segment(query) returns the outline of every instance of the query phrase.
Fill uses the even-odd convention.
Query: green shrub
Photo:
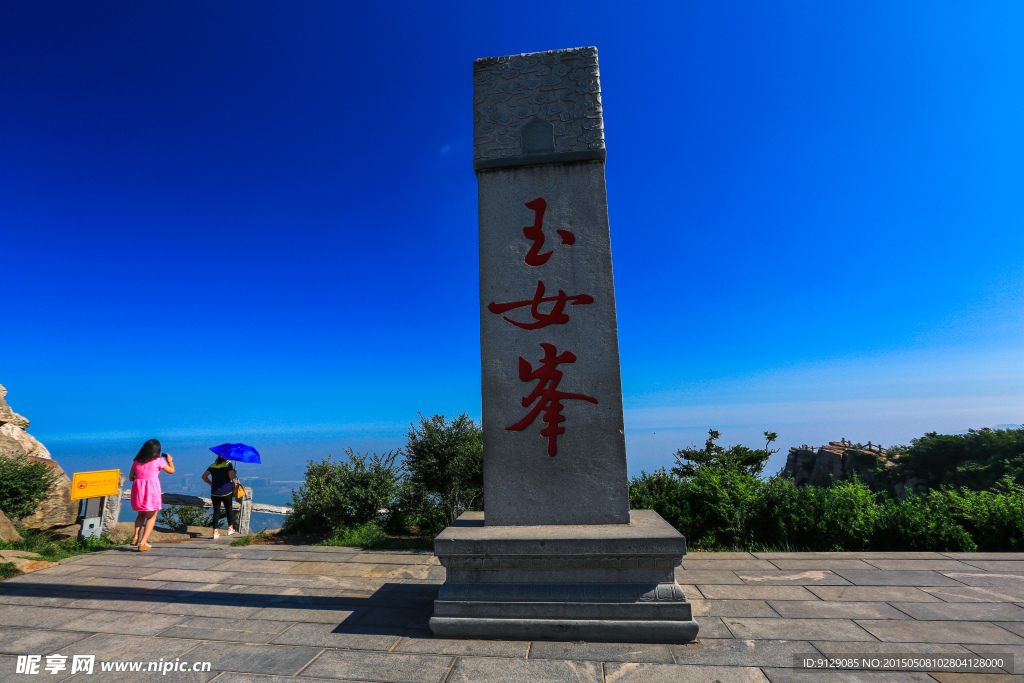
[[[925,480],[930,488],[937,488],[941,486],[962,487],[977,491],[990,490],[1002,479],[1008,479],[1019,485],[1024,485],[1024,428],[1008,429],[985,429],[972,429],[964,434],[945,435],[932,432],[912,440],[910,447],[897,446],[890,449],[890,456],[898,456],[897,477],[915,476]]]
[[[351,528],[340,527],[336,528],[330,537],[319,545],[334,546],[359,547],[371,549],[387,545],[389,538],[378,524],[370,522]]]
[[[212,510],[191,506],[167,505],[158,513],[157,522],[162,526],[180,532],[185,532],[188,526],[199,527],[212,527]],[[218,521],[218,528],[227,528],[223,513]]]
[[[0,580],[12,578],[21,574],[21,572],[13,562],[0,563]]]
[[[56,482],[59,476],[54,468],[44,463],[32,461],[25,456],[11,457],[0,456],[0,510],[11,520],[28,516],[34,513],[47,497],[50,490]]]
[[[934,491],[924,495],[914,495],[902,500],[883,497],[882,514],[875,531],[871,550],[886,551],[972,551],[978,549],[970,534],[957,521],[953,512],[956,501],[940,492]]]
[[[430,523],[432,529],[436,529],[437,515],[427,509],[431,507],[439,508],[444,520],[441,528],[450,524],[465,510],[483,509],[483,478],[482,431],[479,425],[464,413],[447,421],[442,414],[425,419],[421,414],[419,421],[410,425],[405,452],[405,467],[409,482],[415,490],[412,495],[420,503],[420,520]]]
[[[107,549],[118,546],[106,537],[90,538],[82,542],[76,538],[58,538],[54,535],[40,530],[30,529],[22,531],[23,540],[15,542],[0,542],[0,549],[9,550],[19,550],[38,553],[44,560],[56,562],[69,557],[95,551]]]
[[[302,487],[293,493],[293,511],[285,519],[282,530],[286,533],[323,533],[338,528],[353,528],[372,522],[383,526],[395,506],[397,495],[401,487],[401,468],[395,463],[399,452],[389,452],[382,455],[364,455],[345,449],[346,460],[333,461],[331,456],[320,462],[309,461]]]

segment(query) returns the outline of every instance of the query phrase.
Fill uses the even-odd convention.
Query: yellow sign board
[[[74,473],[72,481],[71,499],[74,500],[115,495],[119,494],[120,474],[119,469],[101,471]]]

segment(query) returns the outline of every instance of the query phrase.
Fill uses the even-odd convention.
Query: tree
[[[983,428],[962,434],[945,435],[931,432],[912,440],[910,447],[898,446],[889,449],[889,455],[897,460],[899,476],[913,476],[925,480],[931,489],[942,486],[965,487],[972,490],[988,490],[1005,477],[1019,485],[1024,485],[1024,428],[998,429]]]
[[[483,502],[483,484],[482,429],[464,413],[449,420],[438,414],[428,419],[421,414],[418,422],[410,424],[405,451],[405,468],[411,484],[438,503],[444,512],[446,525],[450,525],[465,510],[481,507]]]
[[[771,455],[780,449],[769,450],[769,445],[777,439],[777,433],[765,431],[766,444],[763,449],[750,449],[740,444],[726,448],[715,443],[722,436],[717,430],[709,429],[709,436],[703,449],[698,449],[694,444],[687,448],[677,450],[675,457],[676,464],[672,469],[673,474],[682,477],[693,477],[703,468],[727,469],[751,476],[756,476],[762,473]]]

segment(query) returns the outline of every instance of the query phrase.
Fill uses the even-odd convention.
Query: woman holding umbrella
[[[217,458],[202,475],[202,480],[211,486],[211,495],[213,514],[212,524],[214,540],[220,537],[218,527],[220,508],[223,504],[228,524],[227,532],[229,536],[235,534],[234,521],[234,514],[232,505],[233,487],[232,482],[237,478],[237,474],[231,462],[219,454]]]
[[[211,496],[213,511],[213,539],[219,538],[218,522],[220,505],[224,506],[227,519],[229,536],[235,533],[232,499],[237,485],[237,474],[231,461],[237,461],[260,464],[260,457],[255,448],[239,443],[235,444],[224,444],[209,449],[218,456],[216,460],[202,475],[202,480],[211,486]]]

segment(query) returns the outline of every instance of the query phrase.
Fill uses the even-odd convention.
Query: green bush
[[[345,460],[334,461],[331,456],[320,462],[309,461],[302,487],[293,493],[293,511],[285,519],[282,530],[286,533],[323,533],[338,528],[353,528],[372,522],[384,526],[395,507],[402,483],[402,470],[396,463],[398,452],[368,455],[359,454],[345,448]]]
[[[464,413],[447,421],[443,415],[435,415],[428,419],[420,415],[419,421],[410,425],[405,452],[405,467],[412,490],[411,496],[421,504],[418,512],[421,522],[428,522],[432,531],[451,524],[465,510],[483,509],[483,480],[482,431],[479,425]],[[443,515],[443,524],[439,515],[430,511],[430,507],[437,507]]]
[[[896,472],[890,473],[898,479],[910,476],[921,478],[933,489],[943,486],[962,487],[977,491],[992,490],[1000,480],[1008,479],[1018,485],[1024,485],[1024,428],[1008,429],[972,429],[964,434],[945,435],[932,432],[912,440],[910,447],[896,446],[889,449],[890,456],[898,456]]]
[[[59,476],[54,468],[43,463],[29,460],[26,456],[12,457],[0,456],[0,510],[11,520],[28,516],[34,513],[47,497],[50,490],[56,482]]]
[[[336,528],[331,536],[319,545],[334,546],[359,547],[371,549],[383,546],[388,543],[389,538],[380,526],[371,522],[352,528],[346,528],[342,527]]]
[[[728,468],[702,467],[691,477],[681,478],[663,469],[631,479],[630,506],[636,509],[653,509],[687,537],[690,547],[710,549],[744,548],[748,549],[783,548],[806,551],[1024,551],[1024,488],[1005,480],[1000,490],[981,491],[942,489],[900,500],[884,494],[876,494],[860,480],[842,481],[831,487],[796,486],[790,478],[778,477],[763,481]]]
[[[23,540],[15,542],[0,542],[0,549],[7,550],[19,550],[37,553],[45,560],[55,562],[73,556],[95,551],[108,549],[119,545],[109,540],[106,536],[98,538],[90,538],[82,542],[76,538],[58,538],[54,535],[40,530],[29,529],[22,531]]]

